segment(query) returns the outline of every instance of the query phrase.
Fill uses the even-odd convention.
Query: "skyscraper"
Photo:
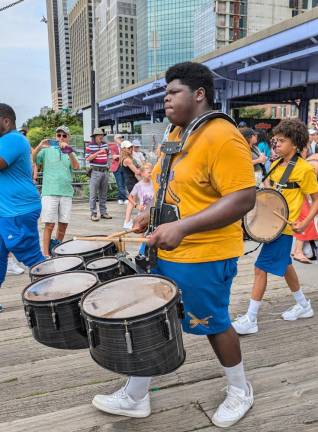
[[[61,81],[60,58],[59,36],[58,15],[58,0],[46,0],[47,8],[47,19],[48,31],[49,53],[50,67],[51,87],[52,107],[54,111],[59,111],[62,107],[62,90]]]
[[[187,60],[191,60],[194,56],[194,21],[195,13],[200,8],[210,2],[206,0],[137,0],[137,45],[138,67],[138,79],[142,80],[150,76],[155,76],[166,69],[173,64]]]
[[[95,12],[96,19],[95,32],[96,72],[97,98],[101,100],[111,94],[125,87],[135,83],[137,74],[136,43],[136,0],[128,0],[124,1],[112,0],[100,0],[97,4]]]
[[[92,41],[93,37],[92,30],[92,0],[68,0],[67,5],[70,42],[70,55],[71,65],[72,87],[72,92],[73,110],[77,111],[91,106],[92,96],[92,80],[93,60]]]
[[[58,0],[58,21],[59,41],[60,63],[61,84],[62,98],[62,107],[70,109],[72,108],[72,93],[71,76],[70,53],[70,47],[69,28],[68,23],[67,4],[66,0]]]

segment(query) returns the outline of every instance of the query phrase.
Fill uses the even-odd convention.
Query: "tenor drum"
[[[66,349],[79,349],[88,347],[88,340],[85,325],[81,316],[79,303],[83,294],[98,284],[98,279],[96,275],[92,273],[83,271],[71,271],[57,274],[53,276],[44,277],[32,283],[23,291],[22,298],[28,324],[32,331],[33,337],[39,342],[50,347]]]
[[[81,303],[81,311],[86,323],[89,338],[90,352],[93,359],[101,366],[115,372],[135,376],[151,376],[169,373],[178,368],[185,361],[185,353],[183,345],[181,325],[179,319],[181,312],[179,291],[172,281],[164,277],[152,275],[136,275],[116,279],[91,290],[83,296]]]
[[[52,252],[54,256],[63,256],[78,255],[82,257],[85,262],[105,256],[115,255],[117,252],[117,248],[113,242],[101,241],[79,240],[69,240],[59,245],[55,246]]]
[[[269,243],[278,238],[286,226],[286,222],[274,213],[280,214],[284,219],[288,220],[289,214],[288,204],[281,193],[273,189],[257,189],[256,196],[256,202],[254,208],[245,215],[243,219],[243,228],[248,237],[253,240],[260,243]]]
[[[30,268],[29,275],[32,282],[39,279],[43,277],[55,275],[55,274],[67,271],[81,270],[85,269],[84,262],[83,258],[79,256],[67,256],[65,257],[58,257],[52,258],[35,265]]]
[[[128,265],[117,258],[109,256],[110,257],[105,257],[89,261],[86,266],[86,270],[96,273],[100,281],[103,282],[117,278],[123,276],[131,275],[136,273],[131,266]]]

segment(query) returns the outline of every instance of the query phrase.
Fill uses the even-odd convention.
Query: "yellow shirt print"
[[[255,180],[250,149],[245,140],[235,126],[223,119],[216,119],[204,124],[191,134],[182,151],[173,158],[169,184],[166,192],[165,203],[178,205],[181,218],[193,215],[205,209],[225,196],[239,190],[255,186]],[[172,262],[195,263],[222,260],[240,256],[243,252],[243,239],[241,227],[241,220],[222,228],[195,234],[186,237],[174,251],[158,251],[159,258]],[[159,180],[163,155],[153,169],[153,181],[155,193],[159,190]],[[180,141],[180,128],[176,127],[169,135],[169,141]]]

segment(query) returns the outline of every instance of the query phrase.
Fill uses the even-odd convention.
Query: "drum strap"
[[[272,182],[271,180],[271,185],[274,185],[276,190],[280,192],[284,189],[295,189],[300,187],[296,182],[292,182],[288,183],[288,180],[296,164],[299,157],[297,153],[296,153],[288,163],[286,168],[281,178],[278,183]],[[263,177],[262,181],[263,181],[271,175],[279,165],[283,162],[283,158],[281,158],[277,164]]]

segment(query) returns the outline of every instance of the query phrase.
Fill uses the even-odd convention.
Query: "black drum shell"
[[[86,325],[89,336],[90,353],[94,361],[103,367],[114,372],[126,375],[147,377],[171,373],[182,365],[185,360],[185,352],[183,344],[181,324],[178,315],[179,293],[163,308],[144,315],[127,319],[127,329],[131,336],[133,352],[128,354],[125,335],[126,328],[124,319],[105,319],[87,314],[83,309],[83,303],[87,295],[95,289],[91,288],[81,299],[81,309]],[[165,322],[168,316],[171,328],[171,340],[168,340],[168,332]],[[173,283],[170,279],[161,276],[159,277]],[[144,277],[144,275],[137,275],[134,277]],[[127,277],[122,277],[123,283]],[[155,277],[151,274],[146,277]]]
[[[22,296],[25,312],[29,327],[31,328],[34,339],[40,343],[49,347],[63,349],[81,349],[88,348],[89,346],[85,324],[80,312],[80,301],[85,292],[74,295],[64,299],[60,299],[52,301],[38,302],[26,300],[24,296],[25,291],[34,283],[30,283],[23,291]],[[56,313],[56,319],[57,327],[53,324],[52,313]],[[97,286],[99,281],[97,279],[95,284],[89,290]],[[57,273],[59,274],[70,273],[68,272]],[[49,278],[52,276],[48,276],[44,278]],[[89,273],[82,271],[77,272]]]
[[[44,275],[37,275],[33,273],[32,273],[34,268],[38,266],[40,264],[36,264],[31,267],[29,271],[29,275],[31,282],[34,282],[44,277],[53,276],[53,275],[58,273],[62,273],[62,272],[48,273]],[[67,255],[67,257],[74,257],[79,258],[83,261],[82,262],[75,266],[66,270],[63,270],[63,272],[68,271],[83,270],[85,270],[84,258],[78,255]],[[46,261],[50,261],[57,258],[59,259],[63,259],[65,257],[63,256],[58,256],[51,258]]]
[[[100,282],[104,282],[118,278],[122,276],[132,275],[136,273],[132,267],[123,262],[119,258],[118,262],[112,265],[103,267],[98,269],[90,269],[88,265],[103,258],[96,259],[88,261],[86,264],[87,271],[94,272],[99,278]],[[110,256],[106,258],[115,258],[117,257]]]
[[[118,251],[115,244],[112,242],[106,246],[105,247],[96,249],[92,251],[88,252],[77,253],[76,255],[81,256],[84,260],[85,264],[86,262],[106,256],[111,256],[115,255]],[[62,245],[60,244],[55,246],[52,251],[52,255],[55,256],[65,257],[66,256],[73,256],[74,254],[75,253],[65,254],[61,254],[57,252],[56,249]],[[63,244],[65,244],[73,240],[69,240],[61,244]]]

